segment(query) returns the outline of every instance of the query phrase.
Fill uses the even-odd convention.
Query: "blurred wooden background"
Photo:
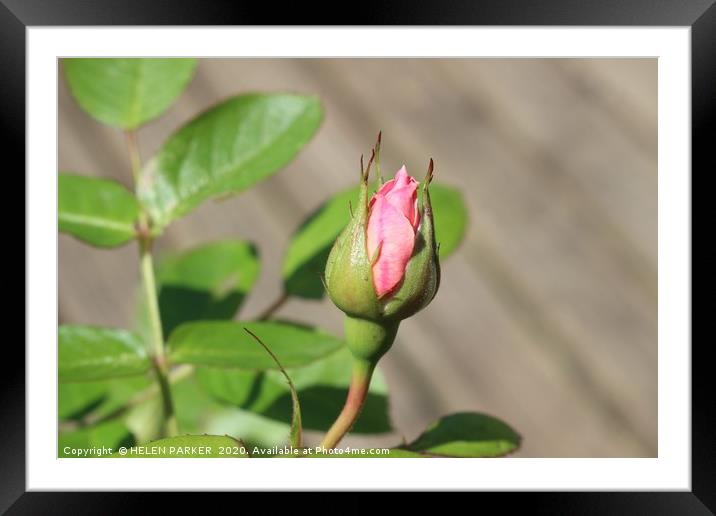
[[[390,436],[350,438],[347,444],[370,445],[393,444],[403,436],[410,440],[440,415],[461,410],[483,411],[505,419],[525,437],[518,456],[633,457],[657,455],[657,61],[653,59],[237,59],[202,59],[195,77],[177,104],[167,114],[139,131],[143,156],[149,157],[173,129],[222,98],[252,90],[295,91],[320,95],[327,113],[324,124],[308,147],[284,170],[249,191],[231,199],[207,203],[170,227],[158,244],[158,252],[181,249],[221,238],[244,238],[258,243],[262,258],[261,278],[240,313],[247,318],[258,314],[280,294],[280,265],[289,238],[302,219],[331,194],[356,182],[359,155],[368,151],[379,128],[384,133],[383,168],[387,174],[404,163],[421,178],[428,156],[435,158],[437,180],[463,188],[471,218],[463,246],[444,263],[441,291],[429,308],[403,324],[395,346],[381,363],[392,392],[391,412],[397,432]],[[111,251],[93,249],[61,234],[59,241],[59,321],[129,327],[133,320],[138,261],[134,245]],[[131,181],[122,133],[94,122],[78,108],[61,79],[59,86],[59,169],[116,179],[129,186]],[[329,303],[292,300],[278,313],[341,331],[341,313]]]

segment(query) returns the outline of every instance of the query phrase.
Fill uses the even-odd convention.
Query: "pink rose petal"
[[[410,222],[413,227],[417,227],[418,220],[417,197],[418,182],[414,181],[404,186],[397,186],[390,191],[385,197],[387,201],[403,214]]]
[[[417,228],[419,221],[419,214],[417,204],[417,189],[419,184],[415,179],[408,175],[405,164],[397,172],[395,178],[385,182],[370,201],[369,207],[372,207],[377,195],[381,194],[385,196],[389,202],[405,215],[414,227]]]
[[[377,193],[373,199],[373,204],[369,218],[367,230],[367,247],[368,255],[372,260],[380,244],[380,250],[377,261],[372,267],[374,286],[379,297],[383,296],[391,291],[402,281],[406,266],[412,254],[415,240],[415,230],[410,220],[381,194]]]

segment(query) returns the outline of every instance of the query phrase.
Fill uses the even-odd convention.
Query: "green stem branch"
[[[140,263],[142,278],[142,283],[150,329],[151,356],[156,358],[163,357],[164,353],[163,334],[157,296],[156,284],[154,272],[153,260],[151,252],[151,242],[147,239],[140,239]]]
[[[140,239],[140,257],[143,289],[147,311],[150,333],[150,354],[152,358],[153,368],[158,381],[162,400],[164,419],[164,429],[163,433],[167,436],[179,434],[175,415],[170,386],[168,378],[169,370],[164,347],[164,341],[160,315],[151,249],[151,238],[145,237]]]
[[[165,352],[164,339],[159,308],[152,253],[153,238],[149,226],[149,217],[143,209],[140,214],[138,233],[138,240],[140,252],[140,265],[142,280],[142,285],[150,329],[150,340],[149,351],[162,399],[163,413],[163,434],[167,436],[179,434],[175,415],[169,380],[169,368]],[[141,169],[141,161],[136,132],[132,130],[125,133],[135,189],[136,190],[140,179]]]
[[[289,294],[284,291],[273,303],[257,316],[256,320],[262,321],[267,320],[287,302],[289,298]]]

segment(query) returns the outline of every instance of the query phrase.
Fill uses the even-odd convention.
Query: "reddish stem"
[[[355,359],[353,367],[352,378],[345,404],[340,414],[321,442],[319,447],[328,449],[335,448],[340,441],[351,429],[359,417],[366,399],[372,375],[375,365],[363,360]]]

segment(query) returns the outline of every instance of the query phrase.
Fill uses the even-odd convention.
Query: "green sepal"
[[[378,319],[381,315],[381,307],[373,286],[371,259],[368,255],[366,242],[368,215],[368,195],[367,174],[363,174],[360,190],[358,205],[354,208],[351,220],[336,241],[328,257],[325,276],[325,283],[328,294],[335,305],[348,315],[360,318],[371,319]]]
[[[400,320],[410,317],[428,305],[436,295],[440,281],[440,268],[438,252],[435,236],[433,215],[429,192],[429,184],[432,178],[431,167],[423,184],[422,203],[422,211],[420,228],[417,234],[413,254],[407,265],[404,278],[398,289],[386,299],[383,309],[383,316],[387,319],[395,319]]]

